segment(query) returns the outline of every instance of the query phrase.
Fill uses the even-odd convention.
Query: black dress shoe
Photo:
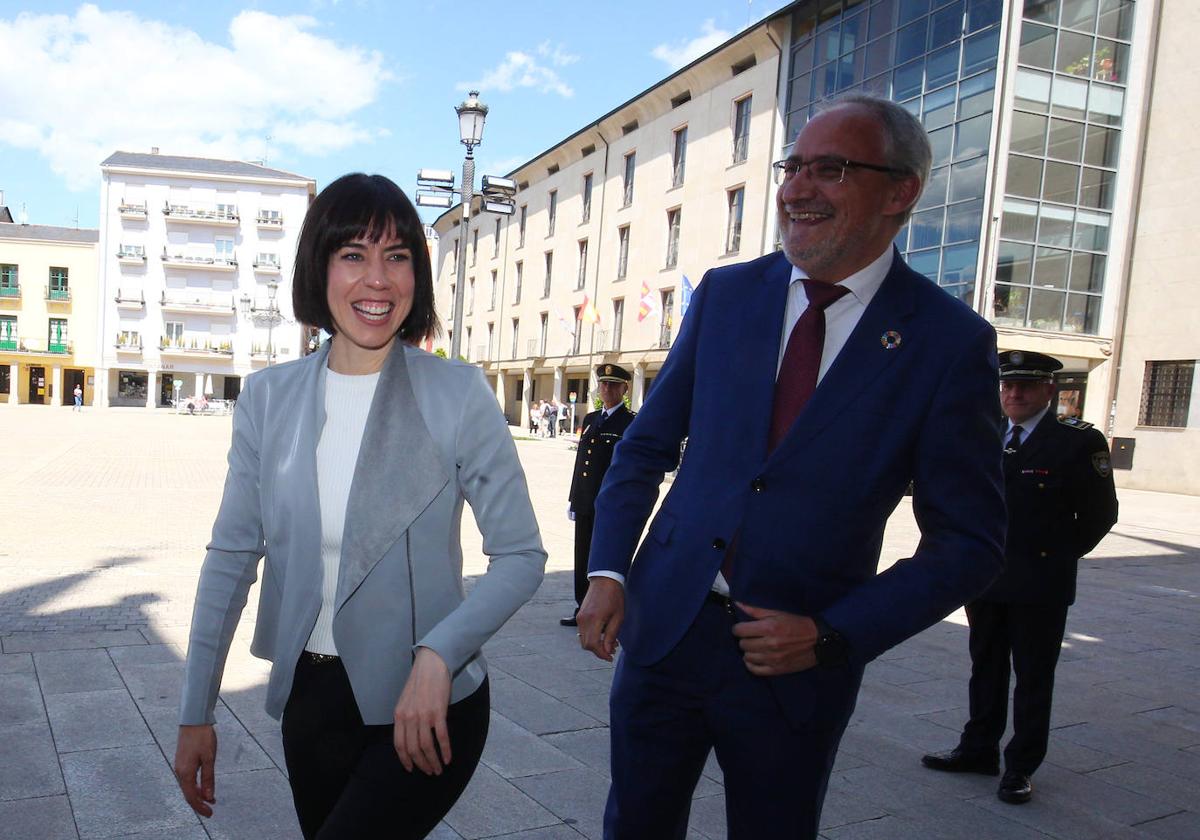
[[[1003,776],[997,792],[998,797],[1001,801],[1011,804],[1022,804],[1030,801],[1032,794],[1031,777],[1025,774],[1007,769]]]
[[[994,776],[999,774],[999,759],[998,754],[976,753],[965,751],[960,746],[948,751],[924,755],[921,760],[924,767],[946,772],[968,772]]]
[[[559,621],[560,625],[566,627],[577,627],[577,619],[575,615],[570,616],[562,618]]]

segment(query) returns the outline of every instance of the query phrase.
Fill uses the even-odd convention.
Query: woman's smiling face
[[[392,230],[373,242],[364,235],[345,243],[330,255],[327,270],[327,302],[337,334],[331,349],[330,367],[339,373],[368,373],[380,369],[395,337],[412,309],[415,283],[411,249],[397,237]]]

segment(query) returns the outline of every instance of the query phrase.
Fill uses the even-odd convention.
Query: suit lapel
[[[302,567],[319,581],[321,574],[321,523],[319,489],[316,461],[316,450],[325,421],[324,401],[326,368],[329,345],[328,341],[317,351],[305,380],[290,394],[284,395],[284,399],[300,398],[295,415],[297,420],[291,440],[285,444],[280,440],[280,484],[276,492],[286,495],[289,507],[294,507],[293,528],[299,530],[289,535],[297,550],[297,556],[303,557]],[[312,488],[313,492],[304,492],[302,488]]]
[[[342,554],[336,601],[339,607],[350,597],[375,565],[451,480],[437,455],[437,449],[417,405],[406,361],[404,344],[398,339],[390,352],[379,379],[366,424],[349,495],[342,544]]]
[[[1027,430],[1025,439],[1020,445],[1014,456],[1017,463],[1024,463],[1040,449],[1051,435],[1047,431],[1048,425],[1057,422],[1057,418],[1051,406],[1035,427],[1031,430]]]
[[[747,279],[748,292],[745,296],[740,335],[728,346],[734,356],[730,370],[734,372],[744,398],[744,405],[754,408],[746,414],[748,422],[735,424],[740,434],[748,431],[751,437],[745,442],[750,452],[766,453],[782,333],[792,270],[791,264],[779,253],[779,259],[768,267],[759,278]],[[761,284],[756,293],[751,295],[752,283]]]

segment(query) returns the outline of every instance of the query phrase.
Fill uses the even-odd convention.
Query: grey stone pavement
[[[179,796],[170,770],[181,668],[196,576],[221,489],[230,418],[177,416],[136,410],[76,413],[60,408],[0,406],[0,511],[0,840],[90,838],[297,838],[276,723],[262,711],[266,666],[247,654],[253,601],[235,640],[218,711],[220,743],[216,815],[206,822],[193,815]],[[1200,838],[1200,498],[1123,490],[1120,523],[1083,566],[1061,661],[1049,756],[1035,778],[1035,800],[1020,808],[998,802],[993,778],[937,774],[919,767],[922,752],[952,746],[966,714],[966,629],[960,612],[871,664],[833,775],[822,822],[826,840],[881,838],[1065,838]],[[556,624],[571,606],[571,528],[564,511],[573,454],[570,441],[518,441],[551,561],[542,590],[488,645],[494,711],[485,757],[465,795],[433,836],[438,840],[598,838],[608,779],[607,703],[612,667],[578,651],[574,632]],[[724,838],[722,773],[712,760],[695,794],[689,838]],[[908,555],[918,536],[906,502],[889,523],[884,562]],[[482,572],[478,534],[470,522],[463,526],[470,574]]]

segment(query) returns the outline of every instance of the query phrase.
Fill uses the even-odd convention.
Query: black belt
[[[339,661],[339,656],[318,653],[304,650],[301,655],[301,660],[309,664],[316,665],[326,665]]]
[[[706,601],[720,607],[729,615],[735,615],[735,606],[733,600],[728,596],[722,594],[714,590],[709,590],[706,596]]]

